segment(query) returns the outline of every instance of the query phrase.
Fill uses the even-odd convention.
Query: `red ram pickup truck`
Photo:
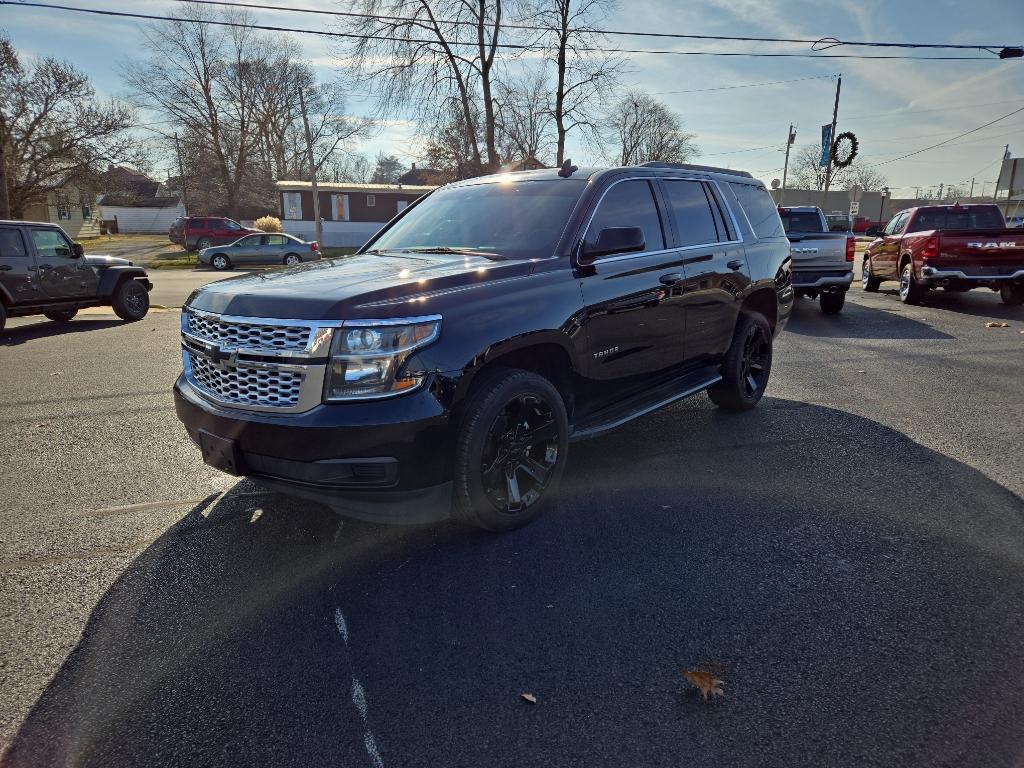
[[[1024,232],[1007,227],[1001,210],[995,205],[956,205],[913,207],[898,213],[881,232],[869,229],[868,234],[877,236],[865,251],[862,276],[865,291],[877,291],[882,281],[900,280],[900,300],[908,304],[918,304],[934,286],[959,292],[982,286],[999,292],[1003,303],[1014,306],[1024,305]]]

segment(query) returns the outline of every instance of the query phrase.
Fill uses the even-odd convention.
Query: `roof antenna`
[[[577,166],[573,165],[571,159],[566,158],[557,174],[561,177],[569,179],[574,172],[578,170]]]

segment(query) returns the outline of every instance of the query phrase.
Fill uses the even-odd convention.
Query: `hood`
[[[454,289],[466,288],[530,274],[533,266],[531,261],[494,261],[485,257],[439,254],[395,254],[369,254],[307,263],[293,267],[243,275],[210,283],[193,292],[186,302],[187,306],[207,311],[240,316],[316,320],[389,317],[418,315],[438,306],[439,296]]]
[[[86,263],[92,266],[102,267],[121,266],[127,266],[133,263],[127,259],[105,255],[86,255],[83,258]]]

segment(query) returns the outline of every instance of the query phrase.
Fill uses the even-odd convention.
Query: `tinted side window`
[[[730,183],[746,214],[755,235],[759,238],[766,238],[784,236],[784,230],[776,206],[767,191],[762,187],[746,184]]]
[[[195,230],[206,230],[206,219],[193,219],[190,222],[189,228]]]
[[[640,227],[644,233],[646,251],[665,250],[665,244],[661,222],[651,187],[648,181],[639,179],[620,182],[612,186],[603,197],[588,229],[585,240],[588,245],[594,245],[601,230],[607,227]]]
[[[28,253],[24,240],[20,231],[14,228],[4,227],[0,229],[0,258],[28,258]]]
[[[680,247],[713,243],[727,239],[724,232],[720,235],[704,187],[700,182],[667,179],[664,183],[669,205],[673,213]]]

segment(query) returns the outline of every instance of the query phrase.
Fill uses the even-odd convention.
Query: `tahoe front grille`
[[[256,349],[305,351],[309,345],[312,330],[311,326],[269,324],[228,321],[213,315],[186,310],[188,332],[193,336],[221,346],[239,349]]]
[[[293,407],[299,405],[304,375],[300,372],[285,370],[278,366],[257,367],[240,363],[235,365],[225,362],[212,362],[200,354],[187,351],[194,383],[218,400],[237,405],[267,407]]]

